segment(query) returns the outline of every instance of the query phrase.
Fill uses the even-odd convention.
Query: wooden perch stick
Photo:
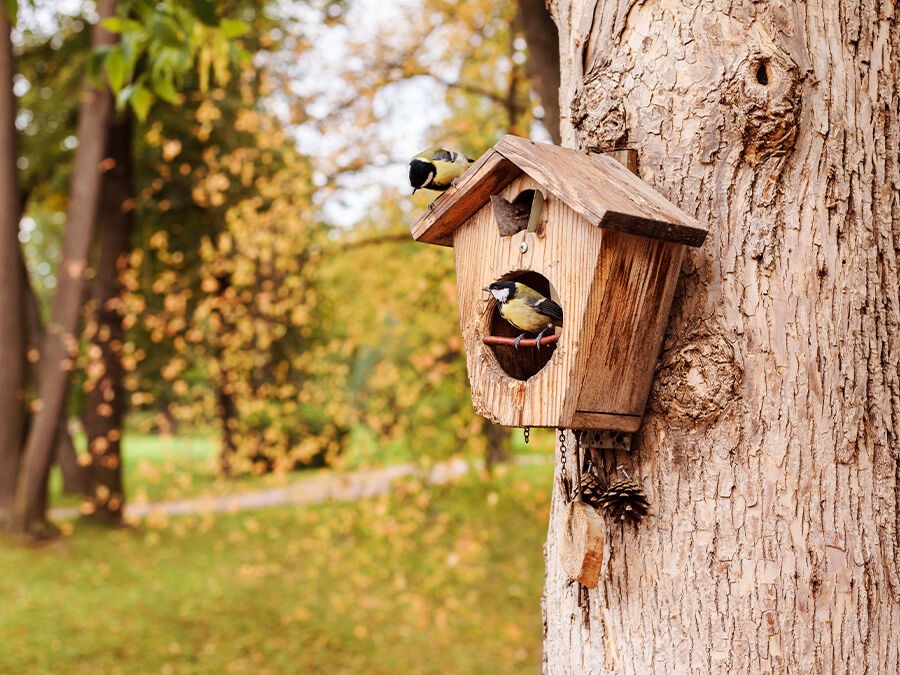
[[[514,338],[488,335],[484,336],[482,340],[484,344],[493,345],[502,345],[515,346]],[[559,340],[560,334],[546,336],[541,338],[540,345],[543,346],[554,343]],[[532,338],[523,338],[519,343],[519,347],[532,347],[536,346],[536,339]]]

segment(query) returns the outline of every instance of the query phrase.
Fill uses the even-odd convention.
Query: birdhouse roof
[[[593,225],[616,231],[695,246],[701,245],[707,234],[706,228],[666,199],[616,160],[606,155],[589,155],[576,150],[530,140],[507,134],[467,170],[456,184],[437,198],[430,209],[411,226],[414,240],[452,247],[454,231],[483,206],[497,193],[523,173],[535,180],[539,185]]]

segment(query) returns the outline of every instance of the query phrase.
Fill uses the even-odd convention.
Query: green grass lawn
[[[126,501],[133,503],[166,501],[204,495],[220,495],[288,484],[310,473],[302,471],[263,475],[244,474],[231,479],[224,479],[218,475],[219,438],[214,435],[194,435],[164,436],[138,433],[130,431],[123,437],[122,452]],[[348,448],[347,455],[341,459],[341,466],[348,469],[363,469],[367,466],[404,462],[436,461],[416,454],[406,446],[373,450],[364,443],[359,443]],[[536,454],[552,457],[554,437],[553,430],[532,430],[532,442],[525,445],[521,432],[514,432],[511,437],[511,451],[513,455]],[[75,506],[81,501],[78,495],[63,495],[61,477],[58,468],[54,466],[51,473],[50,500],[52,506]],[[75,439],[79,451],[84,451],[85,442],[82,435]]]
[[[541,631],[540,595],[552,466],[515,467],[489,481],[473,474],[454,485],[427,488],[414,481],[403,482],[389,495],[366,501],[174,518],[165,526],[110,531],[78,523],[67,536],[37,549],[24,548],[11,541],[0,541],[0,673],[533,673],[539,670]]]

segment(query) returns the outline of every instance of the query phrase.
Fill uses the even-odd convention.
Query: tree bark
[[[23,532],[40,535],[46,527],[47,481],[54,450],[58,423],[66,402],[69,379],[77,347],[83,292],[99,198],[101,163],[105,151],[108,122],[112,111],[112,97],[107,87],[97,90],[86,80],[82,95],[77,132],[78,144],[75,155],[60,265],[57,276],[58,284],[42,349],[38,392],[40,404],[29,432],[18,480],[15,507],[15,528]],[[115,14],[116,0],[101,0],[97,6],[99,19],[92,32],[92,47],[114,43],[115,36],[102,28],[98,22]]]
[[[0,410],[3,418],[0,427],[0,530],[11,523],[15,489],[15,484],[21,452],[25,418],[24,393],[24,350],[21,282],[18,263],[19,247],[18,235],[20,210],[17,179],[17,149],[15,123],[16,107],[13,85],[15,65],[10,34],[10,25],[4,8],[0,7]]]
[[[83,509],[86,517],[105,523],[118,524],[122,519],[125,500],[121,463],[121,442],[125,411],[124,369],[121,363],[121,355],[125,334],[122,317],[115,303],[121,292],[119,277],[122,259],[129,253],[133,223],[134,188],[133,184],[131,115],[125,113],[111,121],[108,142],[108,156],[114,163],[114,167],[103,175],[99,223],[100,253],[91,298],[91,349],[95,354],[88,369],[89,384],[83,420],[91,461],[86,470],[87,480],[86,500]]]
[[[58,421],[55,459],[61,470],[63,482],[63,491],[67,494],[83,495],[86,487],[84,469],[78,462],[77,454],[63,413]],[[44,334],[43,323],[41,319],[38,299],[31,284],[24,257],[20,247],[18,259],[20,278],[22,282],[25,344],[26,354],[33,350],[39,350]],[[25,381],[26,399],[28,395],[29,386],[36,388],[38,379],[38,360],[25,358]]]
[[[894,3],[846,2],[839,0],[769,3],[554,0],[551,9],[561,34],[563,144],[599,152],[626,145],[639,151],[639,176],[710,227],[704,248],[688,252],[646,417],[629,454],[603,457],[602,472],[611,476],[619,463],[642,483],[653,504],[653,514],[636,527],[609,524],[600,586],[587,592],[565,582],[555,547],[564,499],[555,488],[546,554],[544,671],[550,673],[816,672],[897,673],[900,665],[900,395],[900,308],[897,251],[900,246],[900,17]]]

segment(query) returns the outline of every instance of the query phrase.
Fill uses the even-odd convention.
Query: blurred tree
[[[13,91],[15,68],[11,38],[10,3],[5,3],[0,9],[0,408],[3,412],[3,423],[0,427],[0,529],[9,524],[11,519],[25,419],[24,394],[24,318],[18,247],[18,227],[21,208],[16,166],[17,146],[15,125],[16,103]]]
[[[114,147],[116,152],[99,162],[105,148],[105,132],[114,121],[111,115],[111,97],[96,96],[86,103],[79,116],[76,150],[60,270],[51,318],[54,331],[45,338],[39,372],[38,400],[18,486],[17,507],[20,529],[40,533],[46,502],[46,479],[53,440],[65,406],[68,378],[75,357],[82,282],[90,273],[87,265],[91,242],[90,232],[95,215],[100,182],[88,167],[98,166],[105,171],[127,166],[130,147],[127,133]],[[128,106],[140,119],[146,117],[156,97],[175,104],[180,101],[176,88],[190,70],[196,67],[198,79],[206,86],[211,69],[216,79],[222,79],[232,60],[246,56],[229,41],[246,30],[243,22],[221,20],[209,13],[213,6],[204,1],[190,3],[191,12],[178,3],[149,4],[138,1],[123,3],[121,15],[114,16],[115,4],[102,5],[101,26],[96,27],[91,61],[94,77],[86,85],[87,90],[102,91],[107,81],[117,93],[120,106]],[[113,506],[119,512],[122,504],[120,485],[117,441],[121,436],[122,401],[109,398],[121,389],[121,369],[116,361],[122,341],[107,339],[114,316],[108,313],[94,319],[92,337],[107,343],[107,349],[94,345],[101,359],[93,362],[95,380],[87,376],[88,396],[93,407],[88,416],[90,447],[97,460],[93,467],[92,505]],[[108,311],[115,282],[115,260],[128,246],[127,231],[113,225],[101,242],[100,263],[103,268],[94,291],[98,312]],[[107,181],[106,199],[133,205],[133,200],[115,189],[128,181]],[[105,27],[122,34],[122,47],[117,49]],[[130,11],[144,18],[146,27],[127,20]],[[65,121],[55,127],[65,131]]]
[[[85,331],[88,342],[87,359],[83,389],[86,393],[82,420],[88,447],[87,482],[82,513],[92,519],[110,523],[121,522],[124,503],[121,463],[121,445],[126,403],[122,362],[125,333],[117,301],[120,294],[119,274],[127,260],[133,228],[135,199],[133,182],[132,133],[133,124],[130,112],[126,111],[111,120],[108,136],[107,156],[110,167],[103,175],[99,218],[99,251],[90,299],[86,308],[89,318]]]
[[[527,71],[532,86],[539,96],[543,110],[541,119],[554,143],[559,144],[561,140],[560,131],[559,89],[560,83],[560,61],[558,31],[544,0],[518,0],[518,15],[528,47]]]
[[[100,190],[100,166],[106,143],[108,125],[113,105],[111,93],[104,85],[99,88],[86,79],[82,95],[77,137],[79,141],[75,156],[57,288],[43,345],[38,384],[39,405],[26,442],[16,496],[15,525],[17,530],[39,536],[46,527],[47,485],[58,425],[68,391],[69,376],[76,353],[81,304]],[[113,43],[114,36],[97,24],[92,33],[92,45],[96,48]],[[115,15],[116,0],[100,0],[97,10],[101,19]]]

